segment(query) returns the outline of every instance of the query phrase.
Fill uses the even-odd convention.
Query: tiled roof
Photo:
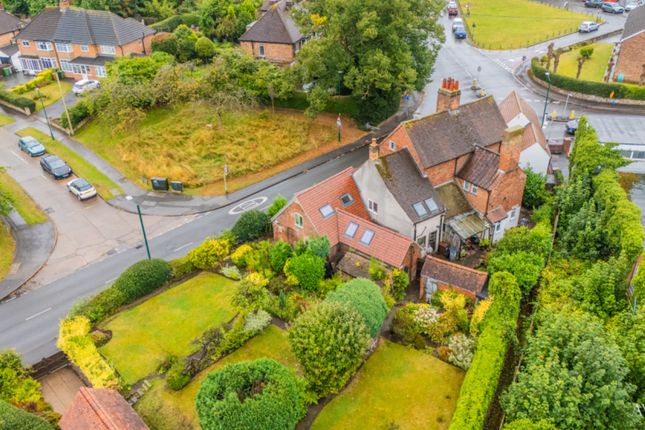
[[[550,154],[547,142],[541,127],[541,123],[536,112],[516,91],[512,91],[499,105],[499,108],[505,121],[508,124],[519,115],[523,114],[529,122],[529,126],[525,128],[521,150],[522,151],[533,145],[537,141],[547,153]]]
[[[123,397],[115,390],[81,387],[71,404],[59,422],[60,430],[148,430],[147,426]]]
[[[486,190],[491,190],[499,174],[499,163],[500,157],[497,153],[481,147],[476,147],[474,154],[467,161],[458,174],[459,177]]]
[[[154,30],[131,18],[125,19],[109,11],[89,10],[72,7],[63,9],[48,7],[43,10],[17,35],[15,39],[69,42],[75,44],[90,44],[120,46],[142,38],[147,35],[153,34]]]
[[[434,189],[429,181],[423,177],[407,148],[382,156],[375,166],[387,187],[399,204],[414,223],[427,219],[441,213],[444,209]],[[414,207],[415,204],[420,205],[421,216]]]
[[[488,279],[488,273],[473,269],[431,256],[427,256],[423,265],[421,275],[427,277],[434,279],[440,282],[472,292],[476,294],[482,290],[486,284]]]
[[[473,151],[476,145],[487,146],[501,141],[503,137],[503,132],[506,128],[506,123],[492,95],[460,106],[458,110],[440,112],[418,119],[409,121],[403,124],[420,158],[424,169],[453,159]]]
[[[493,223],[495,223],[507,217],[508,215],[504,209],[503,207],[499,206],[487,213],[487,218]]]
[[[19,19],[13,15],[3,10],[0,10],[0,34],[8,33],[19,29],[21,23]]]
[[[253,23],[239,39],[241,41],[286,44],[294,44],[303,39],[303,36],[295,23],[286,11],[278,5],[273,5],[270,9],[260,17],[257,21]]]
[[[622,41],[631,37],[645,30],[645,7],[640,6],[629,12],[626,20],[624,30],[622,35],[621,40]]]
[[[418,246],[408,238],[385,227],[380,226],[366,219],[361,218],[339,209],[336,216],[338,221],[338,240],[342,243],[347,245],[351,248],[387,264],[398,268],[403,266],[410,247],[411,246]],[[359,225],[353,237],[350,237],[345,234],[350,223]],[[373,233],[370,243],[367,245],[360,241],[367,229]]]
[[[472,208],[458,185],[454,181],[437,188],[436,190],[439,195],[439,198],[443,203],[447,210],[445,216],[448,219],[466,212],[470,212]]]

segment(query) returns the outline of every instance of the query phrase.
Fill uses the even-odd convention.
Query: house
[[[421,272],[421,278],[419,296],[422,300],[429,302],[433,294],[437,291],[441,291],[450,289],[454,289],[473,299],[481,299],[487,297],[488,274],[483,272],[432,256],[426,256]]]
[[[331,260],[339,265],[339,268],[355,276],[353,270],[366,262],[372,257],[389,267],[404,270],[409,273],[412,279],[416,277],[417,265],[421,250],[417,244],[408,237],[372,221],[364,204],[353,176],[354,169],[350,167],[337,174],[307,189],[296,194],[289,204],[274,216],[273,221],[274,239],[294,244],[299,241],[319,236],[327,236],[331,245]]]
[[[499,105],[500,111],[508,127],[521,126],[524,130],[520,150],[520,158],[519,165],[523,170],[530,169],[534,172],[539,173],[546,176],[552,172],[551,165],[551,154],[537,114],[528,104],[516,91],[512,91]]]
[[[96,79],[106,76],[106,64],[117,57],[132,55],[145,55],[151,52],[151,41],[155,31],[134,19],[128,18],[124,19],[109,11],[88,10],[70,6],[70,0],[61,0],[58,8],[54,7],[46,7],[15,37],[20,53],[20,60],[23,72],[34,74],[42,70],[54,67],[58,67],[64,71],[66,77],[77,79]]]
[[[633,83],[641,85],[645,85],[645,7],[638,7],[629,12],[627,17],[622,35],[614,50],[614,55],[610,61],[610,67],[609,76],[611,80],[622,82]]]
[[[248,53],[258,59],[265,59],[272,62],[284,64],[288,64],[293,62],[297,53],[305,41],[305,38],[298,27],[290,16],[289,11],[292,6],[293,2],[286,0],[264,3],[269,9],[261,15],[259,19],[251,24],[239,40],[241,48]]]
[[[63,415],[58,424],[61,430],[85,430],[89,429],[96,430],[148,430],[147,426],[123,397],[116,390],[81,387],[77,393],[72,403]]]

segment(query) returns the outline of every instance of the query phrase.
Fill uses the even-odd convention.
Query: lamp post
[[[543,128],[545,121],[547,108],[551,85],[550,73],[546,72],[545,74],[547,78],[548,82],[548,84],[543,113],[541,125]]]
[[[50,132],[51,140],[55,140],[53,133],[53,131],[50,123],[46,109],[42,95],[38,87],[36,87],[36,92],[39,99],[40,99],[43,110],[45,117]]]

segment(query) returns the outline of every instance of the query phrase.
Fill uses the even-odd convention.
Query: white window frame
[[[81,52],[89,52],[89,45],[82,44],[81,46],[80,44],[80,48]]]
[[[73,52],[72,44],[68,43],[57,42],[55,45],[58,52],[65,53],[69,53]]]
[[[26,48],[30,47],[30,41],[28,40],[21,40],[21,45]]]
[[[259,46],[258,44],[258,56],[261,58],[265,58],[266,55],[265,48],[264,44],[260,44]]]
[[[396,146],[395,142],[391,140],[389,142],[389,149],[390,151],[394,151]]]
[[[296,212],[295,214],[294,212],[294,225],[298,228],[302,229],[304,226],[304,218],[301,214]]]
[[[373,213],[376,214],[378,214],[378,203],[370,199],[368,199],[368,210]]]
[[[112,45],[100,45],[100,52],[101,54],[110,55],[116,55],[116,47]]]
[[[463,187],[464,190],[469,192],[470,190],[470,185],[471,185],[469,181],[464,180]]]
[[[95,67],[96,71],[96,76],[99,77],[107,77],[107,73],[106,68],[105,66],[97,66]]]
[[[52,49],[52,45],[50,42],[42,41],[37,41],[37,50],[40,51],[51,51]]]

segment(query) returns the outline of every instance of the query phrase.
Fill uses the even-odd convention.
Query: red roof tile
[[[488,278],[488,273],[480,271],[431,256],[427,256],[422,269],[421,275],[427,277],[434,279],[439,282],[469,291],[476,294],[484,288]]]
[[[59,422],[60,430],[149,430],[147,426],[123,397],[115,390],[81,387],[70,406]]]

